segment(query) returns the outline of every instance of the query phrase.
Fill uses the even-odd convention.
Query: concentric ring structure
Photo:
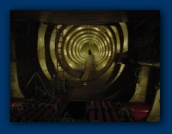
[[[95,81],[98,79],[104,78],[106,82],[110,76],[112,71],[116,66],[115,59],[117,58],[116,55],[128,51],[128,34],[127,25],[123,22],[119,23],[115,23],[114,25],[59,25],[50,24],[52,25],[41,23],[38,32],[38,43],[37,47],[39,63],[42,70],[45,76],[50,80],[54,75],[60,77],[62,76],[56,74],[60,71],[64,71],[65,79],[73,81],[80,82],[81,77],[84,71],[85,67],[86,60],[88,55],[88,51],[91,50],[92,54],[94,57],[94,65],[95,71],[93,72],[95,77],[91,80]],[[125,65],[120,63],[117,64],[121,64],[120,65],[118,73],[113,78],[113,80],[109,81],[105,86],[107,87],[114,82],[120,75]]]

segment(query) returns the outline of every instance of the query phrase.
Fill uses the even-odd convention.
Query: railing
[[[44,83],[44,82],[40,76],[38,72],[37,72],[35,73],[34,73],[27,83],[23,91],[23,93],[25,93],[28,87],[34,79],[36,77],[38,77],[46,92],[50,98],[54,98],[53,93],[54,92],[51,93],[46,87]],[[41,88],[41,90],[42,90],[42,89]]]

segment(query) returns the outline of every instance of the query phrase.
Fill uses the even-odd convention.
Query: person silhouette
[[[90,55],[92,54],[92,53],[90,49],[88,51],[89,56]]]

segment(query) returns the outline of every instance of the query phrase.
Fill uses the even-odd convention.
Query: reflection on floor
[[[150,105],[148,105],[144,103],[132,103],[134,102],[125,103],[110,101],[90,100],[92,101],[68,101],[61,99],[46,99],[42,100],[28,99],[12,99],[11,97],[10,108],[10,121],[13,122],[145,122],[147,117],[150,110]]]

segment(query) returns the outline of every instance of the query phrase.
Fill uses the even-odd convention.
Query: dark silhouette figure
[[[92,54],[92,53],[90,49],[88,51],[89,56],[90,55]]]

